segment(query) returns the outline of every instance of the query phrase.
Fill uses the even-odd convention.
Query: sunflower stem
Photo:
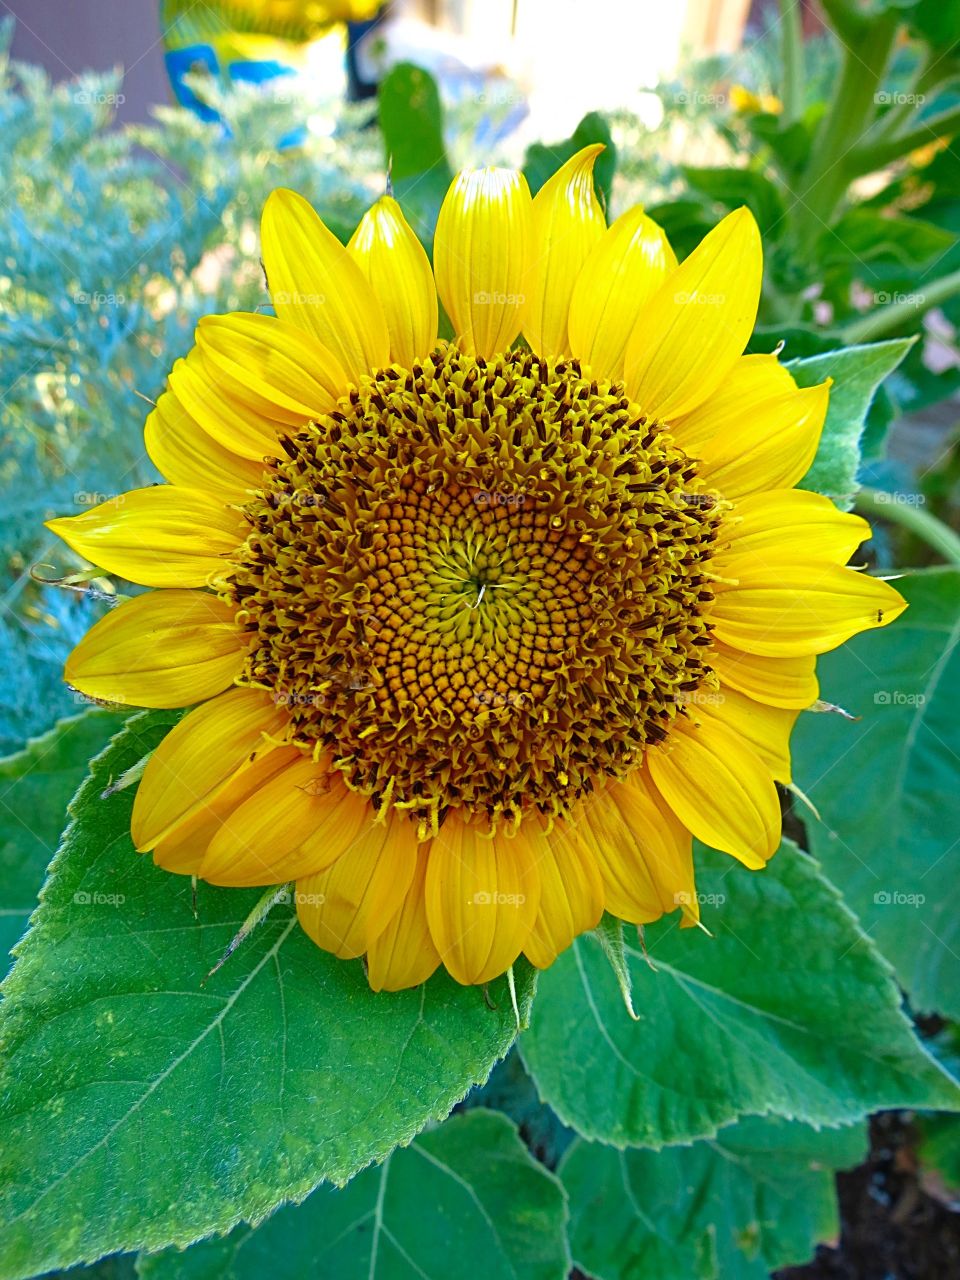
[[[891,305],[876,308],[844,328],[843,333],[846,344],[851,345],[872,341],[895,330],[906,323],[913,323],[922,314],[960,293],[960,269],[946,275],[923,287],[923,291]]]
[[[802,5],[800,0],[780,0],[781,56],[783,66],[782,95],[785,122],[792,122],[800,116],[803,106],[803,48]]]
[[[895,501],[894,496],[869,488],[861,488],[855,500],[855,505],[862,513],[877,516],[899,525],[914,534],[942,556],[949,563],[960,567],[960,536],[941,520],[923,510],[918,504]]]

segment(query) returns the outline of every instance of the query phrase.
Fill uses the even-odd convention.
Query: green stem
[[[899,525],[914,534],[942,556],[949,563],[960,566],[960,537],[948,526],[936,517],[923,510],[921,506],[895,500],[896,496],[868,488],[861,488],[854,503],[862,513],[879,517]]]
[[[851,177],[845,160],[853,142],[865,136],[876,111],[876,94],[888,61],[897,26],[896,18],[889,16],[875,19],[860,26],[855,43],[844,38],[844,58],[840,79],[830,107],[817,132],[808,166],[803,178],[804,190],[796,208],[795,226],[797,243],[809,245],[818,240],[848,188]]]
[[[917,128],[889,139],[883,139],[870,146],[858,148],[850,155],[850,171],[856,175],[870,173],[922,146],[942,136],[951,136],[960,130],[960,107],[954,107],[928,119]]]
[[[802,7],[801,0],[780,0],[781,50],[783,69],[782,91],[784,110],[784,118],[787,123],[794,121],[801,115],[803,107],[803,85],[804,81]]]
[[[845,327],[843,331],[845,340],[850,345],[872,341],[897,330],[903,325],[912,323],[928,310],[960,293],[960,268],[923,287],[923,291],[899,302],[879,307]]]

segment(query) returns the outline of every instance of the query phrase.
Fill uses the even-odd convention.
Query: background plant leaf
[[[676,914],[644,930],[651,967],[636,947],[628,950],[638,1022],[629,1020],[614,976],[597,940],[584,935],[542,975],[530,1029],[519,1046],[543,1100],[583,1136],[611,1143],[659,1146],[714,1134],[718,1127],[744,1114],[770,1114],[822,1124],[848,1123],[884,1106],[958,1107],[960,1089],[921,1046],[901,1010],[899,994],[889,969],[811,858],[786,841],[763,872],[747,872],[729,859],[705,849],[698,855],[698,888],[703,897],[705,922],[715,937],[679,930]]]
[[[389,1155],[380,1166],[363,1171],[343,1190],[321,1187],[301,1205],[283,1207],[257,1229],[239,1226],[229,1236],[200,1243],[184,1254],[172,1251],[139,1260],[140,1280],[259,1280],[263,1275],[292,1280],[308,1275],[329,1276],[341,1280],[403,1280],[414,1275],[423,1280],[473,1280],[481,1265],[484,1274],[530,1280],[565,1280],[570,1266],[565,1226],[567,1212],[564,1192],[557,1179],[531,1157],[510,1120],[500,1113],[477,1109],[455,1116]]]
[[[566,1154],[559,1172],[571,1200],[571,1249],[578,1266],[597,1280],[626,1280],[649,1276],[665,1280],[767,1280],[771,1269],[807,1260],[817,1242],[834,1237],[839,1228],[833,1170],[854,1166],[863,1158],[867,1141],[863,1125],[819,1131],[798,1123],[752,1117],[720,1130],[714,1139],[655,1152],[635,1149],[622,1151],[604,1145],[577,1141]]]
[[[0,1277],[21,1277],[119,1250],[179,1245],[269,1214],[282,1200],[303,1198],[323,1179],[341,1183],[448,1111],[509,1047],[517,1029],[506,982],[492,984],[490,1009],[480,989],[459,987],[443,974],[418,989],[395,994],[370,992],[360,962],[342,962],[317,949],[298,928],[291,906],[278,908],[207,984],[204,980],[260,893],[199,886],[194,918],[189,879],[162,872],[132,850],[128,829],[133,787],[104,796],[105,789],[154,747],[174,718],[168,712],[137,716],[98,759],[72,806],[73,817],[43,892],[41,907],[7,982],[0,1024],[0,1174],[6,1190],[6,1220],[0,1232]],[[517,967],[521,1016],[527,1017],[533,990],[532,970]]]
[[[822,696],[860,718],[856,725],[835,716],[802,717],[794,736],[794,771],[798,784],[818,808],[822,822],[806,817],[810,845],[877,946],[892,963],[915,1008],[960,1018],[960,921],[955,907],[960,865],[960,730],[955,707],[960,681],[960,569],[938,568],[901,577],[896,583],[911,607],[887,632],[865,633],[819,661]]]

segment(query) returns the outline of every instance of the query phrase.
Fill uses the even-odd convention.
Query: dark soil
[[[885,1112],[873,1117],[870,1124],[871,1152],[865,1164],[836,1176],[842,1223],[841,1239],[836,1247],[820,1245],[811,1263],[778,1271],[774,1280],[960,1280],[960,1210],[928,1193],[921,1184],[915,1152],[918,1136],[908,1112]]]

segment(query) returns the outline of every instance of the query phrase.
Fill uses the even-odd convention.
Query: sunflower
[[[692,835],[759,870],[779,846],[781,818],[775,781],[790,780],[789,735],[798,713],[818,699],[814,657],[862,630],[891,622],[906,606],[892,586],[843,566],[870,528],[819,494],[794,488],[812,463],[827,408],[828,384],[800,389],[774,354],[742,355],[755,320],[763,266],[757,224],[744,208],[729,215],[679,265],[661,228],[638,207],[607,226],[592,185],[597,146],[581,150],[532,198],[522,175],[502,168],[463,172],[453,181],[438,218],[433,266],[391,196],[376,201],[345,249],[301,196],[276,190],[262,214],[262,254],[275,312],[206,317],[145,426],[145,447],[167,484],[137,490],[49,526],[95,566],[155,590],[124,602],[95,625],[66,662],[69,683],[94,698],[143,707],[192,707],[150,757],[134,803],[132,839],[164,869],[232,887],[295,882],[299,921],[316,944],[344,958],[365,956],[371,986],[390,990],[421,983],[442,963],[460,984],[487,983],[523,954],[542,968],[607,911],[638,925],[679,909],[684,924],[697,921]],[[454,338],[438,340],[438,293]]]

